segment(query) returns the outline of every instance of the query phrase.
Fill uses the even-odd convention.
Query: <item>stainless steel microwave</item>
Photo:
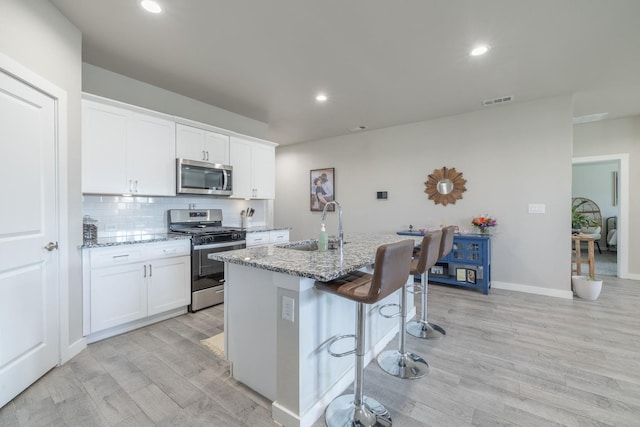
[[[230,196],[232,193],[232,177],[233,167],[229,165],[224,165],[184,159],[177,159],[177,177],[176,181],[178,194],[216,195],[217,196]]]

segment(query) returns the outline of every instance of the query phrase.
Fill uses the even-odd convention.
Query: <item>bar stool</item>
[[[377,248],[373,275],[357,271],[329,282],[315,281],[316,289],[343,297],[356,302],[356,330],[355,334],[356,346],[355,350],[339,354],[331,353],[336,356],[344,356],[355,353],[356,357],[355,364],[354,394],[340,395],[330,403],[325,412],[325,418],[327,426],[387,427],[392,425],[390,414],[385,407],[375,400],[363,395],[363,390],[365,323],[365,304],[373,304],[383,299],[403,286],[406,282],[409,274],[412,252],[414,245],[414,240],[405,240],[400,242],[383,245]],[[337,340],[347,336],[340,336],[332,340],[331,344]]]
[[[400,296],[399,313],[387,316],[381,312],[380,314],[385,317],[394,317],[399,316],[399,350],[387,350],[380,353],[377,358],[377,362],[381,369],[393,376],[405,379],[415,379],[420,378],[428,374],[429,370],[429,364],[421,357],[411,352],[407,352],[405,348],[406,338],[406,327],[407,287],[405,282]],[[425,271],[437,261],[435,254],[439,251],[442,234],[442,232],[438,230],[425,235],[422,241],[421,252],[421,256],[412,260],[411,267],[411,275],[416,270]],[[381,309],[390,306],[395,306],[399,304],[387,304],[379,308]],[[430,258],[426,254],[433,254]],[[428,267],[426,263],[431,263]]]
[[[421,274],[421,316],[419,320],[410,322],[407,326],[407,332],[411,335],[419,338],[428,339],[441,339],[446,333],[444,329],[437,325],[429,323],[427,319],[427,302],[428,280],[428,270],[436,263],[438,259],[441,259],[450,253],[453,247],[453,241],[455,230],[455,226],[451,226],[441,229],[442,236],[438,250],[429,251],[425,254],[424,246],[420,253],[420,258],[424,257],[427,260],[423,264],[419,262],[412,266],[411,274]]]

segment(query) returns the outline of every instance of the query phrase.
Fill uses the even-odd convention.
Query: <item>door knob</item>
[[[50,242],[43,248],[49,251],[53,251],[54,249],[58,249],[58,242],[52,243],[54,242]]]

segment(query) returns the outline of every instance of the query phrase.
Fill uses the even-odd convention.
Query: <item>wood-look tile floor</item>
[[[373,361],[365,370],[365,393],[382,402],[391,412],[395,426],[640,426],[640,282],[607,277],[598,301],[568,300],[493,289],[489,295],[453,287],[431,285],[429,293],[430,321],[445,328],[447,336],[438,342],[407,337],[407,349],[423,356],[432,367],[429,375],[419,380],[405,381],[388,376]],[[229,377],[228,365],[201,344],[200,340],[222,332],[222,305],[192,314],[188,314],[93,344],[68,363],[53,370],[0,410],[0,426],[271,426],[270,402]],[[325,425],[322,417],[313,427]]]

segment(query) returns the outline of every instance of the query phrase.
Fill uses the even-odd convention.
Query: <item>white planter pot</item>
[[[591,280],[586,276],[572,276],[572,282],[573,288],[577,296],[583,299],[590,300],[595,300],[599,297],[602,287],[603,280]]]

